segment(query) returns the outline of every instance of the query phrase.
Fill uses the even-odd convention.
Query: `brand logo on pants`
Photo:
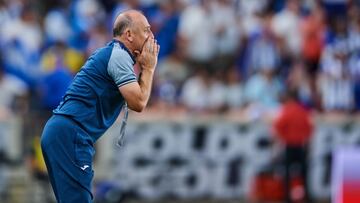
[[[89,165],[85,165],[79,168],[81,168],[84,172],[85,170],[85,169],[89,167]]]

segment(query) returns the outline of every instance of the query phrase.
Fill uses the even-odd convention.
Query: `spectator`
[[[41,79],[39,83],[39,95],[41,102],[43,108],[48,111],[53,110],[60,101],[72,79],[74,74],[79,70],[79,66],[75,68],[68,65],[73,64],[71,55],[72,51],[63,42],[58,42],[51,47],[44,53],[43,60],[43,74]],[[75,57],[75,61],[82,57],[79,56]]]
[[[61,41],[57,41],[52,45],[46,49],[44,51],[41,58],[41,66],[42,72],[47,72],[47,73],[55,70],[58,65],[63,66],[68,69],[71,73],[75,75],[78,72],[82,65],[84,60],[84,55],[80,52],[72,48],[68,47],[69,46],[65,43]]]
[[[200,5],[195,5],[191,4],[184,10],[180,18],[179,31],[179,35],[185,50],[186,55],[189,60],[202,66],[210,64],[211,59],[215,56],[216,50],[216,34],[213,26],[211,6],[214,0],[200,0]]]
[[[159,31],[155,32],[155,37],[157,38],[158,42],[161,47],[159,54],[159,58],[160,60],[170,54],[175,50],[176,46],[178,29],[180,17],[181,5],[180,0],[168,0],[164,1],[161,1],[160,6],[161,11],[162,15],[161,20],[159,19],[157,23],[158,25],[158,30]]]
[[[51,110],[55,109],[58,104],[61,100],[71,82],[73,78],[71,74],[67,69],[61,67],[57,67],[54,71],[49,73],[50,74],[45,75],[41,83],[41,94],[40,92],[42,104],[45,109],[50,111]]]
[[[243,108],[245,104],[244,93],[244,88],[241,80],[241,76],[238,72],[238,70],[236,66],[232,66],[227,70],[225,71],[224,82],[224,93],[225,97],[224,102],[225,108],[229,111],[233,111],[237,112]]]
[[[316,83],[319,69],[319,62],[323,49],[325,41],[325,28],[326,28],[324,12],[319,2],[314,4],[314,5],[310,10],[310,14],[303,18],[301,29],[302,43],[302,50],[301,55],[303,58],[305,70],[304,75],[308,79],[306,79],[309,87],[311,91],[310,96],[312,100],[312,105],[317,108],[319,108],[320,104],[318,96],[318,91]],[[303,102],[303,95],[301,99]]]
[[[316,4],[314,8],[310,12],[310,14],[303,19],[301,28],[302,46],[302,55],[309,69],[310,77],[315,74],[318,70],[317,70],[324,43],[325,25],[325,19],[323,10],[319,4]],[[311,78],[314,79],[316,78]]]
[[[12,118],[18,113],[23,113],[27,108],[27,104],[26,100],[28,92],[28,88],[26,84],[15,76],[5,73],[4,71],[2,59],[0,54],[0,124],[1,122],[0,129],[0,198],[6,202],[6,192],[8,185],[9,181],[7,175],[8,171],[7,167],[3,167],[10,161],[8,155],[9,155],[10,147],[8,144],[9,142],[9,131],[3,127],[7,124],[6,121],[8,121]]]
[[[40,51],[42,44],[42,34],[39,23],[37,19],[36,11],[31,7],[26,6],[22,9],[20,18],[12,18],[12,20],[6,22],[3,26],[0,32],[0,37],[3,43],[5,51],[7,52],[3,52],[4,56],[4,61],[6,69],[10,72],[16,75],[27,82],[30,87],[33,87],[38,76],[40,71],[39,66]]]
[[[276,39],[271,29],[270,25],[271,17],[269,13],[262,13],[261,18],[261,25],[260,29],[256,32],[249,36],[248,47],[246,51],[245,61],[246,67],[245,73],[249,75],[253,73],[262,69],[272,69],[279,66],[278,65],[280,58],[278,47],[276,43]]]
[[[188,78],[190,74],[190,71],[184,60],[184,54],[181,49],[175,49],[171,54],[160,61],[156,71],[155,80],[155,91],[157,91],[158,99],[159,100],[169,104],[174,108],[176,104],[179,104],[179,99],[181,90],[184,83]]]
[[[23,109],[24,110],[28,108],[24,105],[27,103],[23,101],[27,99],[28,93],[28,87],[25,83],[15,76],[12,75],[5,72],[2,64],[0,61],[0,121],[3,121],[14,115],[16,113],[21,113]]]
[[[275,73],[273,69],[261,69],[255,74],[251,76],[245,84],[245,94],[244,96],[247,103],[249,103],[248,109],[249,111],[249,116],[255,119],[259,118],[263,115],[268,115],[277,109],[279,105],[279,97],[281,93],[282,86],[280,80],[273,74]]]
[[[319,92],[321,97],[322,107],[325,112],[348,112],[353,110],[354,105],[353,84],[351,80],[347,77],[343,76],[339,78],[332,78],[326,75],[324,75],[319,78],[318,84]]]
[[[349,111],[353,109],[354,100],[353,96],[353,83],[350,77],[349,64],[349,57],[351,53],[348,31],[346,25],[346,19],[342,17],[335,17],[332,21],[329,31],[327,33],[327,43],[322,54],[320,63],[321,73],[318,82],[318,86],[321,96],[322,104],[324,111]]]
[[[259,0],[254,0],[250,1],[246,0],[237,0],[235,4],[236,12],[239,18],[239,20],[244,31],[246,35],[250,35],[258,30],[261,25],[260,21],[259,16],[260,13],[264,12],[265,9],[267,5],[267,1]]]
[[[4,24],[10,20],[10,14],[6,6],[6,2],[5,4],[4,0],[0,0],[0,26],[4,26],[2,25]]]
[[[280,43],[284,43],[285,46],[284,49],[289,51],[293,55],[299,55],[301,47],[300,16],[300,6],[298,0],[288,0],[285,7],[282,11],[275,15],[272,21],[272,28],[277,36],[279,37]]]
[[[211,77],[209,70],[203,67],[197,69],[194,75],[187,80],[184,84],[182,91],[181,98],[183,105],[187,107],[190,111],[194,112],[203,113],[219,112],[224,104],[224,88],[223,84],[218,81],[213,77]]]
[[[233,56],[238,47],[240,38],[240,30],[238,25],[236,21],[236,15],[234,7],[233,9],[232,1],[228,0],[216,0],[212,8],[212,15],[214,20],[213,27],[215,31],[216,35],[217,49],[217,55],[224,56]]]
[[[67,43],[72,34],[72,31],[68,22],[66,10],[59,8],[59,9],[55,9],[48,12],[45,17],[44,20],[44,33],[46,37],[46,43],[51,44],[57,41],[61,41],[62,42]]]
[[[288,89],[293,90],[297,90],[298,94],[298,99],[301,104],[307,107],[315,107],[318,98],[314,89],[311,89],[311,86],[309,74],[306,69],[306,66],[303,61],[299,60],[297,60],[293,65],[290,72],[287,83],[288,83]]]
[[[75,32],[87,32],[91,30],[91,28],[104,21],[105,17],[105,12],[102,6],[98,1],[94,0],[77,0],[73,2],[73,18],[72,20]]]
[[[277,141],[279,146],[283,146],[285,173],[284,184],[286,203],[290,203],[293,202],[293,198],[291,194],[291,183],[294,173],[293,167],[296,163],[300,168],[300,173],[304,183],[304,198],[307,203],[311,203],[310,193],[309,195],[307,180],[308,180],[307,171],[307,146],[310,140],[313,130],[313,126],[309,112],[302,106],[298,100],[297,91],[288,91],[285,96],[285,100],[279,115],[275,120],[273,125]]]
[[[357,111],[360,109],[360,57],[359,53],[360,49],[360,20],[359,9],[360,11],[359,5],[353,4],[351,8],[350,7],[349,15],[350,21],[351,23],[349,27],[349,44],[351,52],[349,56],[349,65],[350,71],[349,69],[351,80],[353,81],[354,85],[354,106]]]
[[[89,42],[89,31],[97,25],[103,23],[106,17],[105,11],[102,6],[98,1],[94,0],[78,0],[72,1],[71,8],[71,17],[70,21],[73,32],[73,34],[70,40],[70,45],[75,48],[79,50],[85,50]]]

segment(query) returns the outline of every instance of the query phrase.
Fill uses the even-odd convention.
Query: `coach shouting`
[[[114,22],[113,31],[113,40],[104,47],[99,49],[90,56],[69,87],[59,106],[53,111],[53,115],[44,127],[41,142],[44,157],[55,196],[59,203],[83,203],[92,201],[91,184],[94,174],[92,167],[92,159],[95,152],[93,145],[115,121],[119,115],[123,105],[127,105],[132,110],[140,112],[144,109],[150,96],[153,76],[160,47],[155,40],[148,21],[142,13],[134,10],[129,10],[120,14]],[[133,66],[136,62],[140,66],[141,72],[137,78],[134,72]]]

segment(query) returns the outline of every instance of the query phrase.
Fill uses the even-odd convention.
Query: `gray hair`
[[[133,21],[131,17],[127,14],[123,14],[120,18],[116,23],[113,28],[113,37],[120,36],[124,33],[126,29],[132,25]]]

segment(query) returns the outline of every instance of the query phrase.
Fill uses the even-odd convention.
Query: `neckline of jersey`
[[[119,44],[121,47],[122,48],[129,54],[133,62],[134,65],[136,62],[135,58],[128,48],[120,41],[116,39],[113,39],[113,43],[114,42],[120,43]]]

